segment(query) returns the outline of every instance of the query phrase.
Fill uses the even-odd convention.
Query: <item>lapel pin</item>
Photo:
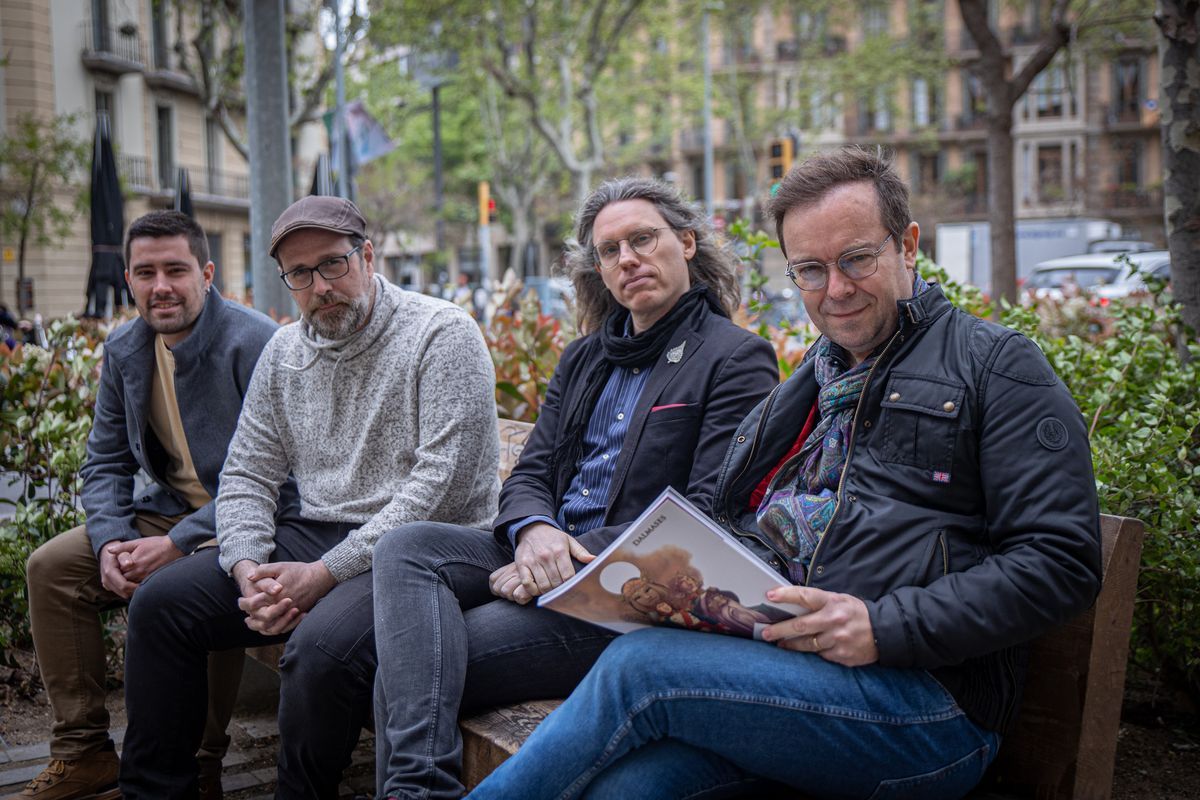
[[[667,363],[675,364],[680,362],[682,358],[686,344],[686,339],[678,345],[678,346],[667,351],[666,356]]]

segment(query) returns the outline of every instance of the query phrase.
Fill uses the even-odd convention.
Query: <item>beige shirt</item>
[[[150,426],[167,453],[169,458],[165,481],[195,509],[213,500],[198,478],[190,453],[175,392],[175,361],[172,353],[160,335],[155,335],[155,375],[151,388]]]

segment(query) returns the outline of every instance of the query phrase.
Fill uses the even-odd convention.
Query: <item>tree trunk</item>
[[[1160,29],[1159,51],[1161,68],[1161,115],[1164,151],[1163,158],[1164,216],[1168,247],[1171,255],[1171,271],[1174,296],[1182,305],[1184,322],[1191,328],[1193,340],[1200,338],[1200,196],[1200,69],[1197,65],[1197,43],[1200,39],[1200,0],[1159,0],[1156,19]]]
[[[513,230],[512,248],[510,252],[509,267],[516,275],[524,277],[524,258],[532,227],[530,218],[531,205],[517,205],[512,208]]]
[[[24,294],[21,289],[26,277],[25,261],[28,235],[32,226],[33,207],[38,193],[39,170],[40,164],[35,161],[32,171],[25,200],[25,207],[20,229],[18,256],[18,280],[16,294],[16,304],[19,318],[23,317],[28,309],[24,306]]]
[[[992,298],[998,308],[1000,299],[1007,299],[1011,304],[1016,302],[1015,205],[1014,198],[1012,118],[1011,107],[1006,111],[992,111],[989,115],[987,138],[988,156],[987,195],[989,208]]]
[[[594,171],[594,167],[590,160],[577,169],[572,171],[572,177],[575,182],[576,194],[576,210],[582,208],[584,202],[591,193],[594,187],[592,185],[592,178]]]

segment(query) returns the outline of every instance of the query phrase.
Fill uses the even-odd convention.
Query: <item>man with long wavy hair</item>
[[[727,442],[743,415],[778,382],[774,351],[764,340],[734,325],[728,318],[740,301],[735,257],[705,218],[669,185],[650,179],[628,178],[603,183],[584,203],[566,259],[585,336],[568,346],[548,387],[545,405],[518,463],[502,490],[493,536],[472,529],[427,523],[406,525],[385,535],[374,552],[376,639],[380,662],[376,685],[377,749],[380,797],[454,798],[461,795],[459,713],[535,698],[561,697],[572,689],[612,638],[610,631],[526,604],[563,582],[626,527],[668,485],[682,492],[707,512]]]

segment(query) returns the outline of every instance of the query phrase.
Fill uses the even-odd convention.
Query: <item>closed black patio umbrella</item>
[[[92,257],[86,288],[86,304],[84,316],[99,317],[106,316],[133,302],[124,278],[123,240],[124,232],[123,205],[115,159],[112,148],[109,120],[105,113],[97,117],[91,176],[90,206]],[[108,303],[110,295],[112,299],[111,310]]]
[[[315,165],[310,195],[331,196],[335,195],[336,191],[331,172],[330,160],[327,154],[320,154]]]
[[[186,167],[177,167],[172,209],[180,212],[195,220],[196,216],[191,194],[191,186],[189,173]],[[207,234],[208,238],[211,259],[214,263],[213,285],[216,291],[223,293],[224,289],[220,254],[212,236]]]
[[[184,167],[178,167],[175,184],[175,192],[173,204],[173,209],[183,213],[194,220],[195,213],[191,197],[191,188],[188,170]]]

